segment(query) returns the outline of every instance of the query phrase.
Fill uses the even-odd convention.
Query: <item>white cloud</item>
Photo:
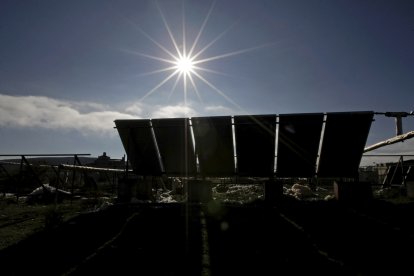
[[[144,109],[143,104],[141,103],[135,103],[131,105],[126,107],[125,110],[127,113],[137,115],[141,115],[143,113]]]
[[[123,107],[115,107],[92,102],[80,102],[60,100],[42,96],[15,96],[0,94],[0,126],[14,127],[18,127],[22,128],[29,127],[66,130],[71,129],[77,130],[83,133],[100,132],[113,132],[114,120],[121,119],[158,118],[188,117],[200,115],[192,106],[185,106],[184,104],[161,106],[162,105],[153,106],[139,102],[130,104]],[[208,112],[214,111],[211,107]]]
[[[231,108],[219,105],[217,106],[208,106],[204,108],[205,112],[210,115],[231,115],[235,114],[234,110],[231,109]]]
[[[13,96],[0,94],[0,126],[17,127],[39,127],[49,129],[75,129],[84,132],[106,132],[113,131],[113,121],[116,119],[133,119],[138,117],[128,114],[113,110],[109,110],[104,106],[96,103],[78,102],[74,102],[52,99],[47,97],[37,96]]]
[[[109,106],[98,103],[86,102],[77,102],[71,101],[67,103],[75,109],[82,113],[86,113],[92,111],[90,110],[99,111],[104,111],[109,109]]]
[[[186,117],[197,116],[198,113],[192,108],[188,106],[181,105],[177,105],[173,106],[174,105],[171,105],[167,106],[157,106],[153,112],[151,113],[151,117],[154,118],[169,118]]]
[[[192,105],[186,107],[184,104],[161,106],[162,105],[153,106],[142,103],[132,103],[121,108],[90,102],[77,102],[54,99],[42,96],[13,96],[0,94],[0,127],[25,128],[38,128],[64,130],[76,130],[86,134],[95,133],[115,134],[113,120],[120,119],[159,118],[168,118],[221,115],[234,115],[234,111],[228,107],[222,106],[210,106],[204,107]],[[414,138],[401,143],[399,143],[378,149],[367,154],[414,154]],[[384,162],[387,158],[366,157],[363,161],[368,163],[377,162],[377,163]],[[410,156],[406,159],[412,159]]]
[[[141,102],[130,103],[122,106],[118,105],[111,106],[93,102],[79,102],[62,100],[41,96],[15,96],[0,94],[0,126],[19,128],[26,128],[28,127],[50,129],[67,130],[76,130],[85,134],[94,133],[114,133],[113,129],[114,125],[113,121],[117,119],[161,118],[193,117],[197,116],[220,115],[232,115],[232,109],[222,106],[197,107],[191,104],[163,105],[152,106]]]

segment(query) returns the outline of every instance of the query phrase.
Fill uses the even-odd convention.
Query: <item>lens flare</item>
[[[181,73],[189,75],[194,72],[195,67],[193,62],[192,59],[185,56],[182,57],[176,60],[176,64],[175,68]]]
[[[255,47],[248,48],[213,56],[208,56],[203,58],[199,58],[203,53],[227,33],[235,24],[231,25],[203,47],[199,47],[198,42],[208,22],[215,5],[215,0],[212,4],[195,38],[191,44],[187,45],[186,37],[185,18],[183,9],[182,45],[179,45],[157,1],[156,2],[157,7],[169,37],[174,47],[170,49],[157,41],[143,30],[136,26],[140,32],[165,53],[167,57],[154,56],[134,51],[127,51],[130,53],[146,58],[167,64],[167,66],[154,71],[141,74],[143,76],[166,72],[170,71],[171,73],[157,84],[157,85],[141,97],[141,101],[155,92],[162,86],[171,80],[175,79],[174,84],[168,98],[171,97],[179,82],[182,81],[184,90],[184,103],[186,104],[187,100],[188,88],[191,86],[199,99],[202,100],[200,92],[197,86],[197,82],[202,83],[221,96],[228,102],[240,110],[242,108],[237,104],[221,90],[211,83],[201,72],[220,74],[225,75],[217,71],[202,67],[202,64],[213,61],[238,55],[272,45],[274,43],[270,43]]]

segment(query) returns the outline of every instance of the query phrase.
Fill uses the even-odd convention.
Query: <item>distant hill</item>
[[[49,165],[70,164],[74,164],[74,158],[72,157],[38,157],[34,158],[27,158],[28,161],[33,164],[43,164]],[[98,158],[94,157],[78,157],[82,164],[83,165],[85,165],[93,163]],[[21,159],[19,157],[18,159],[14,159],[0,160],[0,161],[5,162],[7,162],[20,163]]]

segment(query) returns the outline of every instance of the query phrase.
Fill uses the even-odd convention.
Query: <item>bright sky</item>
[[[371,110],[379,112],[390,111],[413,111],[414,104],[414,1],[368,1],[327,1],[221,0],[216,2],[207,0],[111,1],[98,0],[80,1],[25,1],[1,0],[0,5],[0,153],[91,153],[94,157],[105,151],[113,158],[121,158],[125,152],[113,123],[114,119],[250,114],[272,114]],[[393,136],[395,131],[393,119],[376,116],[367,145]],[[178,64],[168,62],[179,56],[178,51],[190,58],[195,57],[192,62],[204,70],[194,68],[185,74],[171,76],[175,69],[165,70]],[[380,151],[414,153],[414,142],[409,141]],[[404,131],[414,130],[414,117],[407,117],[403,122]]]

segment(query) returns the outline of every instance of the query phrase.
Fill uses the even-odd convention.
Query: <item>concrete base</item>
[[[414,181],[407,181],[406,183],[406,187],[407,197],[411,198],[412,200],[414,197]]]
[[[373,197],[371,183],[367,182],[344,182],[334,181],[334,190],[335,198],[340,201],[346,203],[362,203],[372,199]]]
[[[142,179],[134,177],[135,178],[121,179],[118,180],[118,202],[124,203],[131,202],[132,199],[139,200],[153,200],[152,185],[152,179]]]
[[[134,197],[138,200],[152,200],[154,199],[153,190],[152,192],[153,184],[153,179],[151,178],[148,178],[144,179],[140,179],[134,187],[135,193],[133,193]]]
[[[187,197],[189,202],[196,203],[207,203],[211,201],[212,199],[212,185],[211,181],[201,180],[189,180],[187,183]]]
[[[279,182],[281,181],[273,180],[269,180],[265,182],[264,193],[265,202],[269,203],[273,203],[279,200],[283,195],[283,183]]]
[[[124,203],[130,201],[132,197],[132,186],[136,181],[136,179],[125,179],[123,178],[118,180],[117,194],[117,198],[118,202]]]

